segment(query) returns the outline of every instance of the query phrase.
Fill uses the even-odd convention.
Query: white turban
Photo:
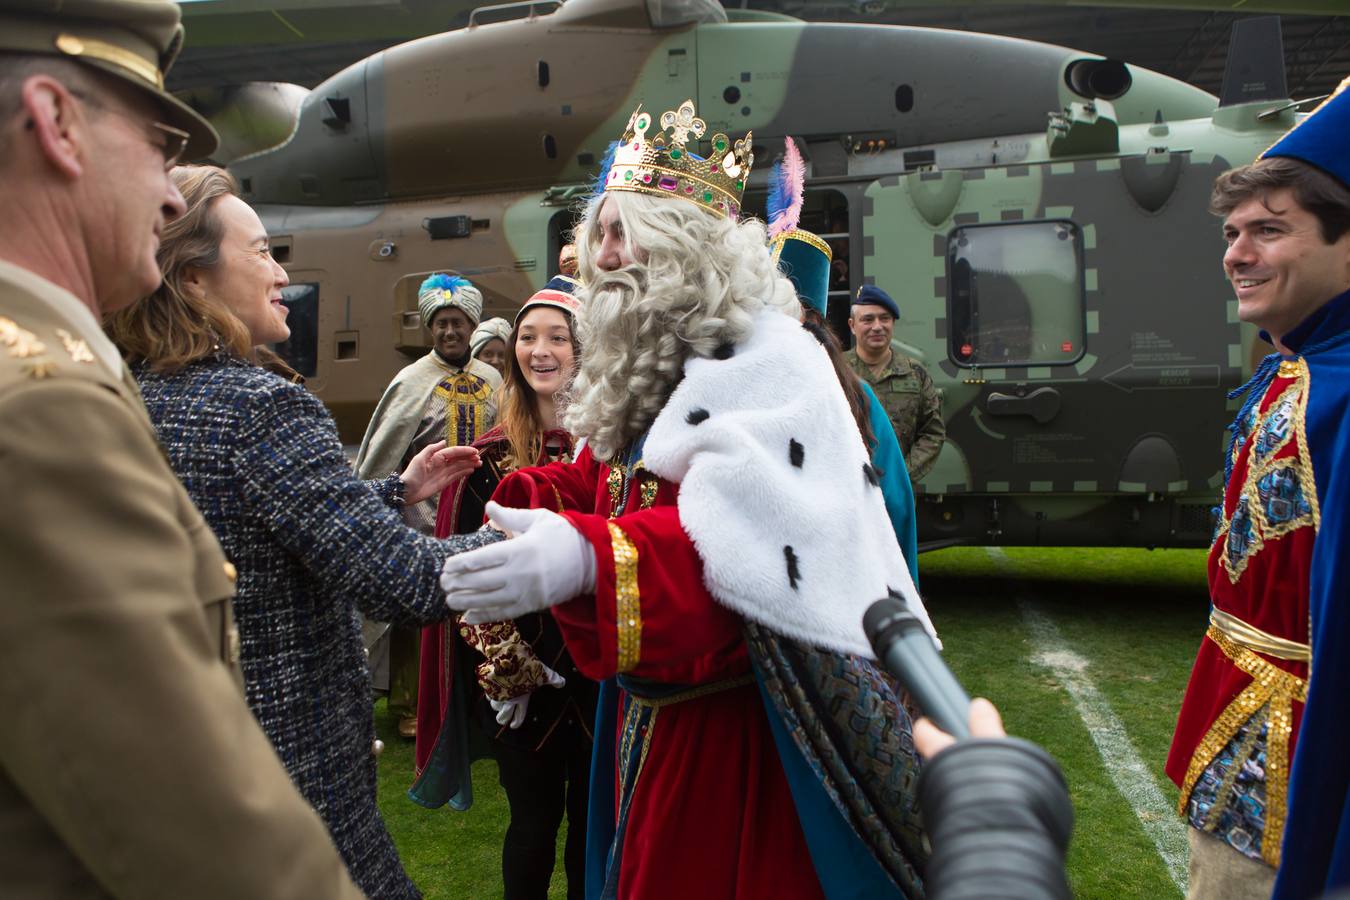
[[[509,342],[512,325],[505,318],[495,317],[484,321],[475,328],[470,337],[470,356],[477,358],[481,350],[494,338],[500,339],[505,343]]]
[[[432,319],[439,310],[448,307],[461,309],[476,326],[482,315],[483,298],[481,292],[467,280],[456,276],[441,274],[429,276],[419,288],[418,306],[424,325],[429,327]]]

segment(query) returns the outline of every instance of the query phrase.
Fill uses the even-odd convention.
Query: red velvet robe
[[[662,707],[654,719],[626,821],[619,875],[620,898],[695,897],[699,900],[823,897],[756,683],[752,680]],[[623,509],[612,518],[624,488],[623,473],[600,463],[584,448],[577,461],[523,470],[505,477],[492,499],[505,506],[550,509],[561,512],[594,548],[597,565],[596,591],[556,607],[554,613],[577,667],[597,681],[625,673],[651,682],[697,688],[751,675],[741,619],[714,600],[703,584],[701,561],[680,523],[677,507],[678,485],[660,479],[638,466]],[[618,756],[620,747],[597,747],[596,752]]]

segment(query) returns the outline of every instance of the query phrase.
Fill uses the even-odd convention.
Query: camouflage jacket
[[[941,410],[941,394],[924,368],[915,360],[901,354],[893,343],[891,359],[877,376],[857,354],[856,349],[847,351],[845,357],[849,365],[860,377],[871,385],[892,422],[913,483],[917,484],[933,466],[945,439],[945,427]]]

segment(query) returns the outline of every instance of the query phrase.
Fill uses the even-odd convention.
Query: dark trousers
[[[495,739],[491,745],[499,770],[499,780],[506,793],[510,809],[510,821],[504,839],[502,862],[505,900],[546,900],[555,859],[557,831],[565,811],[568,823],[564,860],[569,900],[584,900],[586,815],[592,742],[575,722],[561,724],[541,751],[520,750]]]

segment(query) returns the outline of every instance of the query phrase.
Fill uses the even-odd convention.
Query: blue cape
[[[1314,545],[1310,576],[1310,601],[1312,657],[1308,695],[1291,773],[1287,821],[1273,900],[1306,900],[1350,884],[1350,705],[1350,517],[1350,355],[1350,294],[1350,290],[1331,300],[1281,341],[1286,347],[1306,360],[1310,374],[1306,434],[1320,509],[1320,523]]]

